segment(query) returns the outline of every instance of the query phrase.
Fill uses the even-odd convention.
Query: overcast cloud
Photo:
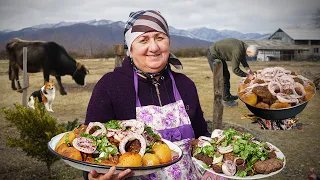
[[[279,28],[285,28],[298,26],[303,27],[311,24],[312,15],[318,9],[320,9],[320,0],[222,0],[122,0],[66,0],[62,1],[54,0],[0,0],[0,30],[10,29],[11,30],[17,30],[35,25],[49,23],[57,23],[63,21],[85,21],[94,19],[99,20],[103,19],[115,21],[126,21],[130,12],[145,9],[155,9],[161,12],[168,22],[169,25],[179,29],[184,29],[204,27],[220,30],[226,29],[239,31],[243,33],[255,32],[262,33],[271,33],[275,31]]]

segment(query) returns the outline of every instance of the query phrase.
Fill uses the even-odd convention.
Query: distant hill
[[[0,31],[0,50],[5,50],[5,44],[11,39],[17,37],[28,40],[33,40],[54,41],[63,46],[69,51],[78,52],[85,54],[93,53],[112,48],[114,44],[122,44],[124,41],[123,33],[124,27],[124,22],[120,21],[115,22],[108,20],[89,20],[91,21],[77,22],[60,22],[56,24],[41,24],[15,31],[6,30],[4,31]],[[245,34],[235,31],[226,30],[220,31],[207,28],[201,28],[185,30],[177,29],[171,26],[169,27],[171,38],[171,43],[172,49],[177,49],[189,47],[207,47],[212,44],[212,42],[225,38],[232,37],[240,39],[265,39],[270,35],[266,34],[262,35],[257,33],[251,33]]]

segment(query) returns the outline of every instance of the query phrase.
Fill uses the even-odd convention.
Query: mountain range
[[[0,32],[0,50],[5,50],[5,44],[11,39],[17,37],[28,40],[33,40],[54,41],[63,46],[69,51],[80,52],[87,54],[94,51],[99,51],[112,48],[112,44],[122,44],[124,40],[123,33],[125,23],[121,21],[101,20],[89,20],[91,21],[73,22],[64,22],[64,21],[54,24],[42,24],[29,27],[17,31],[5,30]],[[223,30],[219,31],[214,29],[210,29],[205,27],[190,29],[177,29],[169,25],[169,30],[171,41],[171,45],[172,49],[176,49],[190,47],[207,47],[215,41],[226,38],[249,39],[267,39],[271,34],[247,33],[242,33],[237,31],[227,30]]]

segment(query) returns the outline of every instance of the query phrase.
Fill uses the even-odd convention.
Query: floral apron
[[[175,83],[175,81],[170,70],[169,69],[169,74],[172,81],[174,97],[176,102],[161,106],[150,105],[146,106],[141,106],[140,101],[138,95],[138,75],[134,70],[134,84],[136,95],[136,119],[143,122],[147,125],[158,131],[164,139],[168,140],[174,143],[179,146],[182,150],[183,154],[183,158],[177,163],[162,169],[162,170],[147,176],[140,177],[139,179],[170,179],[193,180],[200,179],[197,174],[198,174],[192,162],[190,141],[194,138],[194,132],[188,115],[185,109],[185,107]]]

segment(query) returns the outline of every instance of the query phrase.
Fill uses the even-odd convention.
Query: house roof
[[[249,45],[256,45],[259,50],[300,50],[307,51],[310,49],[306,46],[302,45],[297,45],[286,43],[284,43],[280,40],[241,40],[244,42]]]
[[[292,38],[294,40],[320,40],[320,28],[279,28],[275,33],[279,31],[282,31]],[[273,34],[269,37],[269,38],[273,36]]]

